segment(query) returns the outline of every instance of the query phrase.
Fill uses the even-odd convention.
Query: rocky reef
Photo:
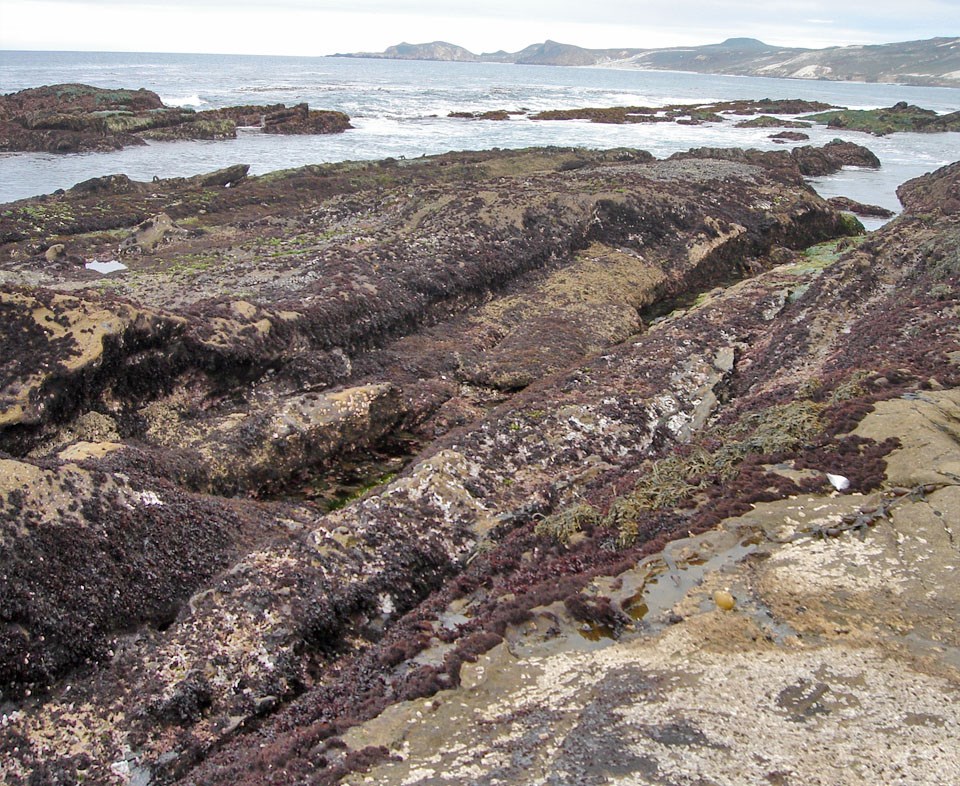
[[[539,111],[528,116],[535,121],[585,121],[604,124],[673,123],[683,125],[700,125],[706,123],[724,123],[732,117],[752,116],[734,123],[736,128],[809,128],[817,123],[832,128],[859,131],[881,136],[899,132],[944,133],[960,130],[960,112],[942,114],[902,102],[888,108],[854,110],[801,99],[761,99],[728,101],[703,104],[682,103],[658,107],[636,106],[594,107]],[[527,115],[527,110],[496,110],[481,113],[451,112],[449,117],[469,119],[507,120],[516,115]],[[785,132],[773,138],[790,139],[806,139],[802,134]]]
[[[550,148],[324,165],[249,178],[243,165],[196,178],[140,183],[115,175],[0,210],[0,712],[0,771],[8,784],[254,784],[536,782],[808,782],[812,774],[889,781],[913,757],[906,783],[954,783],[958,773],[935,752],[960,720],[942,696],[958,688],[956,632],[940,624],[960,603],[949,570],[956,557],[960,365],[960,163],[902,186],[903,215],[871,235],[804,184],[800,159],[787,152],[700,150],[659,162],[643,151]],[[827,147],[816,154],[848,163],[862,151]]]
[[[144,145],[149,140],[222,139],[235,138],[238,126],[257,127],[268,133],[291,134],[318,134],[339,133],[351,128],[348,117],[341,112],[312,110],[304,103],[291,108],[281,105],[236,107],[198,112],[192,110],[165,106],[157,94],[148,90],[106,89],[80,84],[63,84],[27,89],[0,97],[0,152],[46,152],[61,153],[112,150],[134,145]]]
[[[836,109],[809,115],[804,119],[824,123],[831,128],[855,130],[879,136],[900,132],[938,133],[953,131],[960,131],[960,111],[942,115],[930,110],[900,102],[890,107],[867,110]]]
[[[738,127],[774,126],[793,127],[796,121],[779,120],[762,113],[799,114],[839,109],[821,102],[796,99],[762,99],[727,101],[704,104],[676,104],[659,107],[628,106],[604,108],[582,108],[563,110],[547,110],[531,116],[533,120],[587,120],[591,122],[621,124],[626,123],[677,122],[683,124],[698,124],[704,122],[722,122],[726,116],[761,115],[753,120],[738,122]]]

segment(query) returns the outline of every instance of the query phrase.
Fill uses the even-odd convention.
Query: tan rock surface
[[[397,759],[345,780],[351,784],[692,784],[713,783],[842,784],[891,783],[927,786],[955,784],[960,778],[960,642],[954,621],[960,613],[958,521],[960,482],[943,480],[960,459],[960,389],[882,403],[857,429],[879,439],[896,435],[905,445],[890,456],[887,486],[893,488],[932,477],[950,483],[927,493],[838,496],[762,504],[745,516],[723,522],[721,530],[670,548],[687,556],[676,562],[676,586],[690,566],[717,556],[715,545],[730,541],[723,531],[750,545],[748,556],[705,574],[655,620],[644,619],[647,627],[597,650],[569,626],[561,643],[521,633],[464,668],[461,688],[389,708],[378,718],[348,732],[344,740],[353,748],[385,745]],[[816,533],[880,499],[893,501],[889,513],[859,531],[819,538]],[[734,611],[720,611],[710,602],[717,587],[729,588],[738,600]],[[769,540],[783,523],[793,530],[788,543]]]

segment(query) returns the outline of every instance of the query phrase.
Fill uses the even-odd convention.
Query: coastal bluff
[[[960,82],[960,38],[948,37],[870,45],[835,46],[817,49],[770,45],[754,38],[735,37],[715,44],[658,48],[591,49],[549,40],[513,52],[499,51],[477,55],[457,45],[441,41],[416,44],[402,43],[378,52],[342,53],[333,56],[376,59],[511,63],[525,65],[582,67],[594,66],[797,79],[957,87]]]
[[[698,149],[662,161],[639,149],[537,148],[310,166],[253,177],[242,164],[202,176],[141,183],[117,174],[91,180],[61,193],[0,205],[0,780],[10,784],[312,784],[805,782],[955,784],[960,768],[943,750],[957,726],[958,657],[956,563],[960,494],[960,161],[900,186],[903,214],[871,234],[804,183],[805,161],[863,161],[863,149],[834,147],[805,152]]]

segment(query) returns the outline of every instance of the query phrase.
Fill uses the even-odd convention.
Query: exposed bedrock
[[[0,96],[0,151],[69,153],[120,149],[127,146],[147,144],[146,140],[227,139],[236,137],[238,125],[259,127],[266,133],[289,134],[316,134],[339,133],[352,128],[346,115],[336,111],[310,110],[306,104],[287,107],[283,105],[233,107],[196,113],[193,109],[165,106],[157,94],[149,90],[107,89],[81,84],[60,84],[27,89]]]
[[[82,228],[103,194],[75,194],[14,206],[4,222],[15,229],[32,208],[38,238],[6,243],[3,346],[31,348],[3,367],[3,572],[16,578],[2,601],[5,693],[18,711],[0,734],[7,780],[66,780],[82,770],[89,782],[271,782],[274,761],[291,761],[306,779],[341,766],[315,746],[385,705],[457,684],[460,662],[490,647],[537,604],[558,602],[578,618],[594,615],[617,628],[623,620],[600,600],[576,600],[589,575],[635,561],[677,535],[702,530],[759,499],[830,489],[826,473],[846,474],[853,490],[876,488],[890,446],[844,436],[871,401],[927,386],[960,386],[955,361],[956,270],[940,251],[957,239],[956,215],[932,223],[907,215],[864,241],[849,239],[816,257],[795,251],[856,229],[802,184],[795,168],[708,158],[655,162],[628,151],[597,153],[559,149],[451,155],[420,161],[318,167],[243,181],[228,189],[162,182],[114,194],[118,212],[131,218],[121,231]],[[410,465],[338,511],[291,499],[294,489],[403,433]],[[163,213],[180,229],[121,257],[127,269],[100,279],[79,262],[113,256],[147,217]],[[674,454],[676,487],[653,505],[643,479]],[[439,625],[425,597],[444,603],[460,597],[472,610]],[[903,192],[940,194],[957,178],[950,168]],[[438,635],[448,636],[450,659],[412,661]],[[296,726],[316,734],[302,750],[289,734]],[[66,255],[51,263],[44,252],[57,243]],[[771,472],[767,465],[791,463],[797,474]]]
[[[643,310],[770,265],[769,257],[848,230],[842,218],[802,185],[786,188],[763,169],[720,161],[656,162],[638,153],[590,154],[577,150],[447,156],[410,165],[320,168],[253,180],[231,175],[229,190],[210,177],[140,185],[124,180],[24,204],[4,220],[43,223],[63,248],[52,261],[30,241],[12,244],[0,300],[5,360],[2,390],[3,447],[21,460],[11,463],[10,518],[35,516],[106,549],[114,538],[99,535],[100,510],[131,507],[95,482],[78,491],[62,520],[49,517],[50,500],[30,493],[32,467],[44,466],[43,483],[59,487],[80,470],[65,469],[79,443],[81,463],[202,492],[255,495],[297,488],[341,457],[374,448],[401,428],[418,431],[420,442],[470,421],[499,399],[641,330]],[[166,616],[188,587],[180,582],[160,609],[152,595],[116,589],[130,607],[123,615],[105,606],[86,638],[68,645],[24,627],[33,665],[9,683],[14,690],[104,649],[97,635]],[[141,199],[160,213],[118,234],[82,230],[106,197],[135,212]],[[217,531],[212,513],[210,532],[184,522],[177,547],[189,548],[197,537],[217,537],[222,550],[191,572],[198,587],[231,551],[238,523]],[[118,255],[128,269],[105,279],[82,268],[82,260]],[[144,505],[141,526],[171,527],[173,505]],[[175,581],[183,566],[180,556],[153,565],[159,587]],[[19,599],[16,625],[59,617]],[[287,195],[272,212],[261,207],[266,195]],[[182,204],[187,199],[208,212],[185,217]],[[114,594],[97,591],[87,595],[95,606]],[[24,573],[18,581],[28,598],[31,581]]]
[[[895,214],[895,212],[881,206],[866,204],[858,202],[847,197],[832,197],[827,200],[833,207],[839,210],[847,211],[859,216],[867,217],[892,218]]]
[[[692,619],[674,634],[715,656],[737,664],[742,649],[761,649],[798,665],[842,651],[884,650],[903,665],[882,674],[909,674],[918,686],[917,702],[934,707],[957,683],[954,633],[937,631],[946,604],[957,602],[948,567],[957,554],[952,532],[957,496],[956,388],[960,388],[960,334],[957,330],[960,218],[955,212],[934,223],[908,214],[857,245],[836,243],[704,297],[638,336],[532,385],[478,422],[440,440],[395,482],[327,519],[327,532],[340,539],[410,517],[412,491],[433,484],[443,512],[416,510],[417,529],[464,527],[477,542],[459,576],[387,631],[382,641],[343,657],[296,700],[247,735],[227,743],[198,767],[172,768],[182,783],[279,783],[285,778],[334,780],[353,767],[395,756],[376,771],[375,780],[454,781],[490,774],[528,783],[532,761],[552,773],[561,765],[581,773],[610,718],[591,713],[589,641],[644,630],[644,614],[657,612],[655,631]],[[634,574],[625,569],[672,539],[723,525],[704,540],[701,553],[748,552],[757,544],[791,543],[765,567],[762,557],[741,567],[736,592],[757,605],[728,621],[703,615],[704,592],[687,599],[662,576],[677,602],[650,609],[659,591],[637,592],[664,570],[683,588],[685,579],[670,555]],[[416,700],[459,685],[462,665],[497,645],[489,671],[522,686],[529,654],[586,653],[569,701],[588,705],[577,726],[566,725],[560,703],[544,707],[534,697],[512,718],[513,693],[475,693],[483,674],[473,669],[462,695],[404,706],[340,740],[343,730],[401,700]],[[462,729],[455,709],[475,700],[481,717],[498,717],[496,729],[534,729],[530,736],[503,742],[507,750],[531,753],[519,763],[477,730],[481,759],[455,743],[435,743]],[[896,770],[896,756],[873,752],[868,762],[837,740],[829,723],[809,727],[803,739],[879,773]],[[811,719],[834,706],[805,700],[820,685],[773,672],[782,708]],[[693,727],[665,725],[638,736],[670,747],[677,738],[707,760],[713,745]],[[957,184],[955,166],[903,186],[920,204]],[[646,784],[669,760],[661,746],[656,771],[649,756],[616,758],[616,772]],[[920,577],[903,551],[938,544],[931,575]],[[856,690],[871,711],[890,711],[874,676]],[[726,678],[702,683],[696,706],[724,704]],[[631,695],[631,704],[684,695],[666,683]],[[870,527],[890,520],[900,529],[858,548]],[[413,730],[434,740],[420,758],[403,744]],[[776,761],[794,754],[793,743],[770,740],[766,753]],[[742,722],[764,728],[762,708],[747,704]],[[723,574],[708,574],[707,592],[725,592]],[[816,550],[805,537],[835,538],[854,536]],[[258,588],[275,572],[262,551]],[[564,683],[555,671],[540,684],[548,691]],[[224,597],[215,618],[241,601]],[[937,732],[917,743],[935,752]],[[914,632],[910,653],[903,653],[903,633]],[[882,419],[859,422],[875,404]],[[909,616],[894,599],[913,597]],[[437,756],[452,769],[431,771]],[[690,571],[704,561],[688,551]],[[707,724],[705,731],[715,740],[724,732]],[[870,562],[877,549],[892,559]],[[540,759],[540,747],[560,749]],[[799,630],[806,645],[791,643]]]
[[[47,437],[51,428],[93,406],[122,419],[138,437],[153,426],[140,406],[170,394],[189,399],[171,407],[164,429],[170,444],[193,445],[195,433],[220,429],[202,422],[283,406],[282,397],[353,380],[406,381],[445,377],[512,390],[639,330],[639,312],[657,303],[754,270],[775,247],[799,248],[852,230],[841,216],[801,185],[787,189],[764,169],[722,161],[630,163],[595,154],[592,167],[582,151],[445,156],[416,164],[327,167],[239,181],[231,190],[206,186],[194,179],[69,194],[16,207],[2,220],[14,238],[28,221],[49,239],[11,244],[3,300],[8,366],[3,378],[5,448],[20,456]],[[97,231],[104,197],[136,223],[126,235]],[[104,278],[83,268],[81,261],[118,256],[129,270]],[[141,220],[144,201],[157,213]],[[206,212],[185,216],[185,203]],[[273,208],[262,207],[268,193],[278,202]],[[182,436],[172,424],[189,419]],[[579,169],[560,172],[573,158]],[[36,257],[56,245],[57,255]]]
[[[866,147],[841,140],[834,140],[821,147],[801,146],[789,151],[761,151],[753,149],[727,148],[700,148],[672,155],[670,159],[681,160],[691,157],[709,157],[723,160],[746,161],[781,170],[785,177],[796,176],[818,177],[838,172],[845,166],[854,166],[868,168],[880,168],[880,162],[876,155]]]

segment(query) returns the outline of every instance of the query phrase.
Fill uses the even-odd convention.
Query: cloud
[[[196,51],[265,54],[327,54],[339,51],[377,51],[404,40],[414,43],[443,39],[474,51],[513,50],[548,38],[589,47],[649,47],[711,43],[735,36],[753,36],[777,45],[820,47],[831,45],[877,43],[959,34],[954,0],[918,0],[908,5],[899,0],[849,0],[844,4],[822,0],[788,0],[766,4],[736,0],[720,3],[703,0],[593,0],[485,0],[305,0],[165,0],[0,0],[0,47],[9,48],[147,51]]]

